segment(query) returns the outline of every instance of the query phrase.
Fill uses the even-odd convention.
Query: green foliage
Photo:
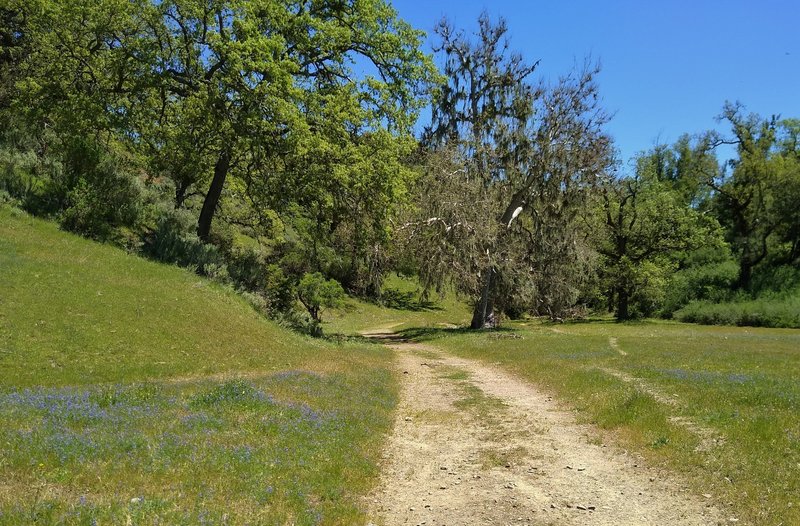
[[[283,259],[278,259],[281,253],[274,254],[272,250],[249,238],[244,238],[250,241],[246,243],[235,243],[226,255],[227,266],[232,282],[241,290],[260,296],[263,301],[263,311],[274,317],[290,315],[294,309],[296,301],[295,291],[294,287],[297,280],[296,276],[287,273],[288,267],[285,271]]]
[[[321,314],[324,308],[334,308],[341,305],[345,297],[344,291],[340,284],[334,280],[326,279],[320,272],[305,274],[300,280],[296,289],[297,297],[307,310],[316,324],[321,323]]]
[[[669,281],[669,277],[673,270],[673,266],[662,260],[654,259],[642,262],[632,270],[631,275],[627,277],[632,290],[630,299],[631,303],[629,314],[631,318],[651,317],[656,314],[664,302]]]
[[[79,144],[70,149],[65,160],[65,174],[64,187],[55,191],[65,191],[64,200],[64,208],[59,219],[63,228],[95,239],[104,240],[110,238],[114,232],[121,228],[135,228],[142,218],[143,192],[140,181],[134,176],[118,157],[100,151],[97,147],[92,145]],[[62,182],[54,181],[57,185]]]
[[[577,296],[586,258],[576,219],[577,211],[584,206],[594,180],[611,165],[611,142],[602,129],[608,117],[601,107],[595,77],[599,69],[588,64],[550,83],[529,80],[538,63],[529,63],[509,49],[505,20],[494,22],[485,14],[480,17],[474,40],[444,20],[436,27],[445,78],[438,84],[431,125],[424,134],[428,155],[422,159],[424,172],[415,189],[416,201],[403,226],[405,241],[426,287],[440,289],[447,283],[474,299],[473,329],[496,325],[503,312],[530,312],[557,316],[573,305]]]
[[[633,176],[605,181],[601,188],[600,203],[588,219],[596,249],[602,257],[599,270],[602,286],[606,291],[607,300],[619,320],[652,315],[661,309],[667,293],[668,277],[676,268],[686,253],[704,246],[720,246],[722,242],[719,227],[713,219],[691,206],[691,201],[680,190],[682,177],[691,177],[695,174],[677,174],[678,179],[663,178],[659,173],[660,157],[664,155],[662,150],[657,149],[639,158],[636,172]]]
[[[675,319],[687,322],[714,325],[727,325],[784,328],[800,328],[800,288],[796,290],[781,294],[765,294],[756,299],[740,297],[728,302],[693,301],[673,314]]]
[[[753,292],[753,278],[758,266],[765,263],[777,253],[782,253],[784,263],[798,264],[798,219],[796,199],[800,194],[800,171],[796,124],[792,120],[778,121],[776,117],[764,118],[754,114],[745,115],[740,104],[726,103],[722,116],[730,123],[733,137],[727,141],[736,144],[738,157],[729,163],[729,172],[708,179],[707,184],[714,190],[713,209],[726,231],[726,236],[739,263],[740,269],[735,288]]]
[[[31,137],[23,131],[17,134],[22,137],[7,137],[0,145],[0,187],[13,198],[19,202],[20,206],[31,213],[48,216],[55,216],[63,209],[66,191],[59,189],[59,182],[64,180],[64,168],[62,160],[57,154],[51,152],[46,155],[37,155],[36,146]]]
[[[729,260],[723,260],[696,264],[680,270],[670,276],[666,290],[666,295],[660,311],[662,315],[668,318],[672,317],[674,312],[692,301],[701,300],[715,303],[728,300],[732,295],[732,289],[736,281],[739,268],[735,261]]]
[[[209,241],[212,222],[226,186],[252,203],[258,213],[272,209],[287,218],[293,211],[303,210],[303,216],[329,235],[313,240],[333,247],[342,259],[351,259],[337,273],[355,288],[368,288],[361,283],[374,267],[367,259],[371,248],[387,243],[384,233],[407,172],[399,160],[415,146],[409,131],[424,100],[425,83],[433,71],[429,60],[419,49],[422,35],[397,18],[395,11],[383,1],[355,2],[322,2],[310,9],[292,2],[251,2],[231,0],[204,5],[185,0],[148,4],[142,15],[147,28],[136,37],[154,53],[145,76],[156,86],[137,126],[136,143],[152,162],[152,171],[174,180],[176,205],[181,206],[192,192],[204,195],[198,222],[198,236]],[[350,65],[357,62],[370,66],[358,75]]]
[[[61,142],[48,133],[46,137],[55,141],[46,155],[37,155],[35,141],[22,130],[18,130],[19,137],[9,137],[8,141],[0,146],[0,187],[19,202],[22,207],[35,214],[57,217],[63,228],[95,239],[111,240],[119,237],[123,231],[138,228],[144,217],[145,193],[142,183],[135,174],[135,165],[120,152],[113,151],[93,141],[76,138],[68,142]]]
[[[800,265],[785,264],[779,255],[774,258],[768,258],[763,265],[758,268],[754,274],[753,278],[752,287],[755,298],[764,294],[782,294],[800,287]]]
[[[31,130],[28,145],[13,144],[1,154],[0,188],[35,213],[58,216],[66,228],[96,238],[114,238],[120,229],[133,229],[150,243],[148,250],[158,258],[204,269],[228,266],[238,287],[265,295],[264,270],[301,244],[308,267],[288,276],[297,281],[304,272],[321,270],[361,294],[377,294],[387,265],[386,250],[392,235],[389,225],[403,199],[412,172],[402,162],[416,147],[411,128],[427,97],[427,83],[435,72],[430,60],[420,49],[423,34],[399,19],[393,7],[381,0],[318,3],[311,8],[289,0],[276,2],[229,0],[204,4],[189,0],[151,1],[11,0],[2,8],[0,106],[3,122],[15,122],[14,131]],[[210,235],[212,219],[220,213],[218,230],[232,229],[269,247],[266,255],[220,246],[224,262],[207,262],[203,245],[190,237],[189,230],[139,208],[133,185],[140,179],[159,191],[159,200],[193,212],[197,236],[204,242],[219,240]],[[293,237],[282,228],[295,229],[295,248],[273,251],[283,240],[263,242],[265,237]]]
[[[188,212],[165,207],[157,215],[154,229],[146,235],[143,250],[144,254],[158,261],[174,264],[200,272],[209,266],[222,265],[222,259],[216,247],[202,242],[194,232],[194,216]]]

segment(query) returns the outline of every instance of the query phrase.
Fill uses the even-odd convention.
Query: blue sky
[[[624,160],[658,142],[671,144],[683,133],[696,133],[711,129],[727,130],[715,120],[726,100],[741,101],[748,110],[763,115],[779,114],[784,117],[800,117],[800,0],[666,1],[555,1],[543,2],[515,0],[391,0],[401,17],[414,26],[429,33],[428,46],[433,41],[431,35],[435,22],[445,16],[458,27],[474,29],[478,15],[485,10],[494,18],[502,15],[508,23],[512,47],[531,61],[540,60],[539,75],[553,80],[589,55],[603,65],[599,81],[606,108],[615,115],[607,130],[614,136]]]

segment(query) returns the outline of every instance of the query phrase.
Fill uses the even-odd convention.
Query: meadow
[[[554,395],[582,421],[593,424],[597,432],[593,440],[618,444],[669,470],[686,475],[697,494],[724,504],[746,523],[763,525],[800,524],[800,331],[784,329],[710,327],[658,321],[621,324],[601,319],[584,322],[558,324],[536,321],[510,323],[506,330],[475,334],[456,329],[410,329],[403,332],[409,338],[429,342],[459,356],[483,360],[511,370]]]
[[[622,446],[670,472],[682,473],[695,492],[732,510],[745,524],[800,524],[800,330],[707,326],[661,321],[616,323],[604,318],[558,324],[537,320],[508,322],[502,330],[471,332],[457,327],[469,322],[469,309],[452,294],[424,303],[411,280],[390,276],[382,305],[349,298],[347,306],[324,314],[326,339],[304,337],[268,321],[233,291],[179,268],[154,263],[60,231],[53,225],[7,207],[0,212],[0,524],[352,524],[365,521],[364,497],[376,483],[381,450],[391,426],[399,381],[393,374],[391,350],[353,335],[377,329],[398,331],[408,339],[427,342],[460,356],[482,360],[515,372],[551,394],[595,430],[592,440]]]
[[[397,388],[390,371],[390,351],[376,344],[331,342],[298,335],[264,319],[232,291],[177,268],[150,262],[58,230],[55,225],[5,207],[0,212],[0,524],[353,524],[364,520],[362,498],[374,482],[383,438],[390,426]]]

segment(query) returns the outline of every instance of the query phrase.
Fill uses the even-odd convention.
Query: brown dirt
[[[456,358],[433,347],[393,340],[386,342],[397,351],[397,364],[403,383],[396,421],[385,455],[381,484],[369,498],[372,525],[476,525],[480,524],[593,525],[697,525],[724,524],[725,520],[712,502],[692,493],[673,475],[646,465],[643,460],[611,446],[597,444],[591,428],[576,423],[574,416],[531,385],[499,369],[471,360]],[[470,395],[473,403],[464,402]]]

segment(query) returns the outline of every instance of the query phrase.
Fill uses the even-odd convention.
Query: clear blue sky
[[[726,100],[741,101],[749,111],[765,115],[779,114],[783,117],[800,117],[800,0],[760,0],[628,1],[554,0],[543,2],[516,0],[391,0],[401,17],[415,27],[429,32],[428,47],[433,41],[432,28],[445,15],[456,27],[474,29],[480,12],[486,10],[494,19],[502,15],[508,22],[511,46],[531,61],[541,60],[538,75],[554,79],[588,55],[602,63],[599,81],[606,108],[615,114],[607,129],[614,137],[624,160],[658,142],[671,144],[683,133],[696,133],[711,129],[728,130],[714,121]]]

